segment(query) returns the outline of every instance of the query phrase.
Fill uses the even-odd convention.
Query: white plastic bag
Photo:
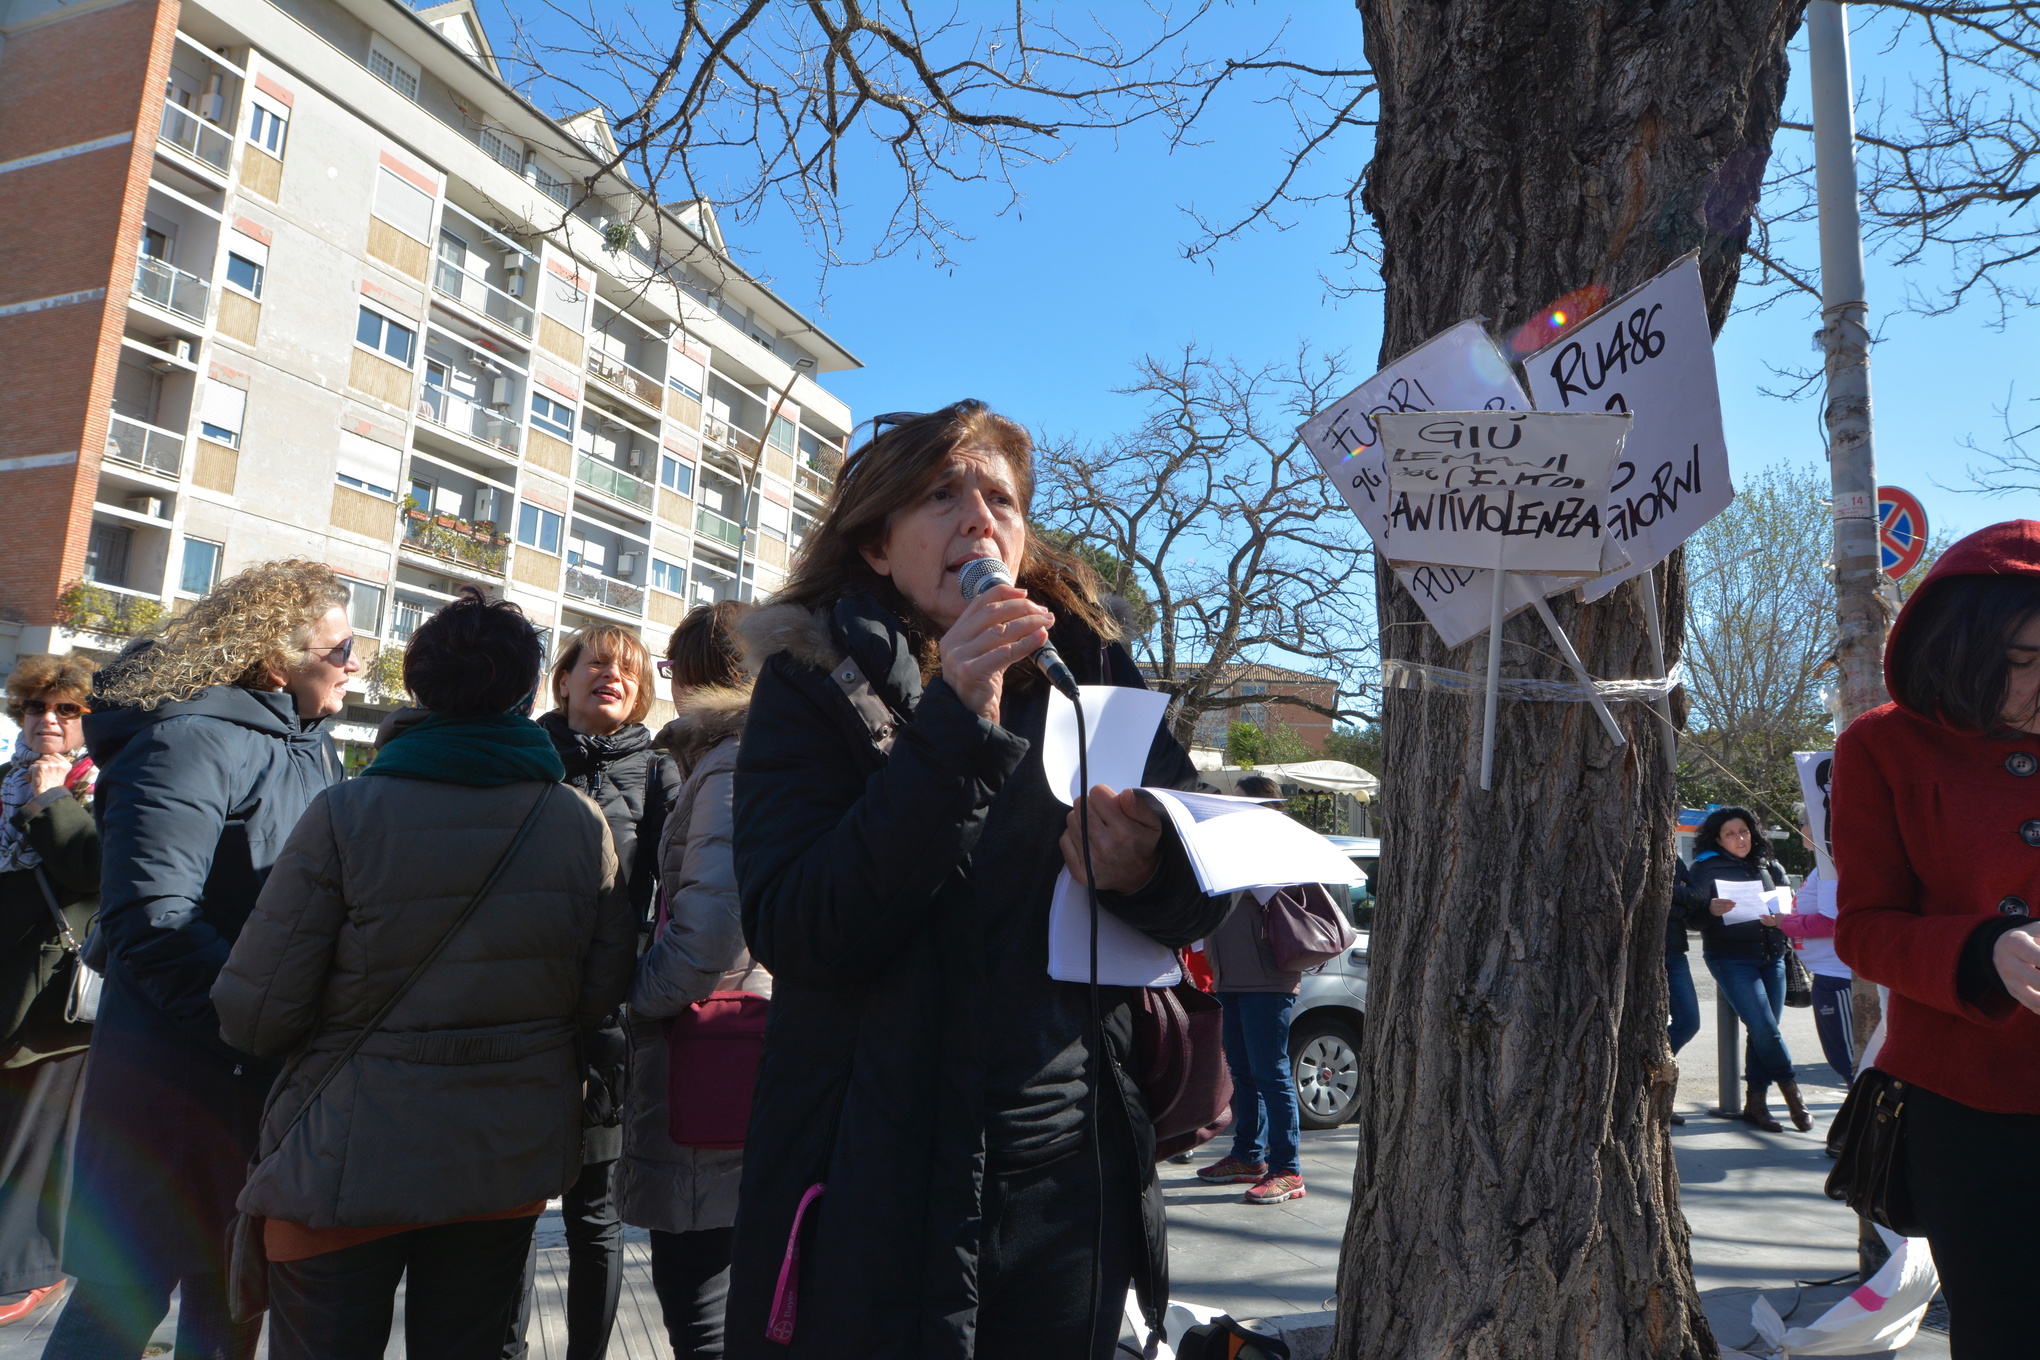
[[[1891,1253],[1889,1259],[1867,1282],[1808,1325],[1788,1328],[1767,1298],[1760,1294],[1752,1309],[1752,1321],[1759,1338],[1757,1353],[1778,1356],[1854,1355],[1897,1350],[1911,1343],[1940,1282],[1925,1238],[1902,1238],[1879,1226],[1878,1231]]]

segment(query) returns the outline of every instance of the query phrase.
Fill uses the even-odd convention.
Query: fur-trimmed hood
[[[755,675],[760,672],[767,658],[783,650],[795,660],[826,670],[832,668],[845,654],[833,635],[827,611],[809,609],[793,603],[768,604],[751,611],[738,622],[735,628],[744,652],[746,668]]]
[[[740,734],[745,724],[751,699],[751,681],[747,676],[739,684],[727,687],[705,686],[692,690],[677,707],[677,716],[662,729],[653,742],[654,748],[672,755],[684,769],[691,769],[701,756],[726,739]]]

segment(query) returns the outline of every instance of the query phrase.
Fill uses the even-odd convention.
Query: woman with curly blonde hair
[[[224,582],[187,612],[130,645],[99,675],[84,737],[100,772],[97,793],[102,852],[101,915],[86,955],[106,975],[86,1083],[63,1265],[79,1282],[44,1354],[56,1360],[138,1355],[179,1289],[178,1353],[230,1360],[252,1355],[261,1323],[234,1324],[227,1314],[222,1243],[255,1146],[257,1125],[275,1067],[224,1043],[209,992],[286,839],[313,797],[344,775],[323,723],[344,707],[347,679],[359,671],[343,582],[325,565],[292,559],[253,566]]]

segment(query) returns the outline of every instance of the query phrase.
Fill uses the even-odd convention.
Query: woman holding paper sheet
[[[1072,817],[1043,772],[1050,689],[1030,659],[1050,639],[1082,683],[1143,687],[1082,562],[1027,533],[1033,446],[1019,426],[968,402],[895,421],[850,457],[786,590],[742,627],[758,677],[735,773],[734,855],[749,949],[775,975],[773,1008],[745,1152],[724,1345],[729,1357],[839,1354],[1106,1357],[1115,1344],[1129,1279],[1156,1320],[1167,1291],[1166,1241],[1150,1123],[1123,1064],[1131,1055],[1130,989],[1101,989],[1103,1054],[1094,1052],[1089,988],[1048,977],[1050,895],[1066,866],[1082,878]],[[1207,936],[1228,904],[1202,895],[1175,838],[1131,791],[1090,794],[1090,852],[1102,907],[1169,948]],[[1196,772],[1165,728],[1148,742],[1141,783],[1191,788]],[[997,557],[1019,582],[964,599],[960,568],[981,557]]]
[[[1767,1091],[1774,1082],[1785,1100],[1794,1126],[1804,1132],[1813,1126],[1797,1086],[1794,1066],[1780,1029],[1785,991],[1785,936],[1763,922],[1763,916],[1779,904],[1763,895],[1786,888],[1789,882],[1751,812],[1741,807],[1722,807],[1709,814],[1695,838],[1693,864],[1685,884],[1675,888],[1675,901],[1703,931],[1703,957],[1708,970],[1746,1028],[1744,1121],[1767,1132],[1783,1131],[1768,1109]]]
[[[2025,520],[1992,525],[1950,546],[1901,610],[1886,644],[1885,680],[1894,700],[1859,717],[1838,739],[1833,770],[1832,841],[1838,876],[1837,952],[1861,976],[1889,987],[1885,1039],[1873,1065],[1903,1085],[1902,1172],[1941,1277],[1950,1311],[1952,1354],[1959,1360],[2022,1360],[2035,1352],[2030,1239],[2040,1215],[2040,1188],[2025,1161],[2040,1142],[2040,889],[2040,522]]]

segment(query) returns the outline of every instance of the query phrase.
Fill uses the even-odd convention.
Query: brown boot
[[[1787,1105],[1789,1116],[1795,1128],[1802,1132],[1810,1131],[1813,1126],[1813,1119],[1804,1104],[1796,1081],[1779,1082],[1779,1090]]]
[[[1744,1121],[1753,1127],[1768,1132],[1782,1132],[1783,1126],[1773,1118],[1769,1112],[1764,1089],[1753,1085],[1746,1088],[1746,1100],[1742,1116]]]

